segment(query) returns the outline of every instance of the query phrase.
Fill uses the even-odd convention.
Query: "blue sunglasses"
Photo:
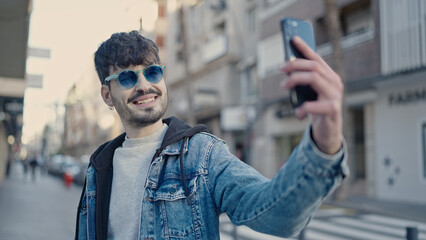
[[[109,76],[104,80],[105,84],[113,79],[117,79],[119,84],[126,89],[130,89],[137,85],[139,73],[141,73],[142,72],[146,80],[152,84],[156,84],[161,81],[163,77],[165,66],[163,65],[151,65],[143,70],[137,71],[135,71],[128,69],[122,71],[117,74],[114,74]]]

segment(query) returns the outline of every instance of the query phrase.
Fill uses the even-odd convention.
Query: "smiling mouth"
[[[133,104],[138,105],[147,104],[152,102],[156,100],[157,96],[155,97],[154,97],[142,100],[137,101],[133,101]]]

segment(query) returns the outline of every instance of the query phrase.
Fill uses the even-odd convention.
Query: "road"
[[[313,218],[304,231],[304,237],[296,236],[289,239],[320,240],[401,240],[406,239],[406,227],[413,226],[418,229],[418,240],[426,240],[426,223],[367,213],[357,213],[350,209],[336,208],[331,209],[322,209],[318,210]],[[286,239],[258,233],[244,226],[239,226],[236,230],[238,240],[273,240]],[[233,235],[234,227],[227,217],[223,216],[221,220],[221,240],[234,240]]]
[[[0,240],[43,240],[74,239],[74,234],[76,210],[80,195],[81,187],[75,186],[67,189],[61,179],[47,175],[43,175],[37,171],[36,178],[33,183],[30,170],[25,176],[20,164],[15,164],[12,167],[10,176],[3,181],[0,185]]]

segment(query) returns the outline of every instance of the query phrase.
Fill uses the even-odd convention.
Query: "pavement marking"
[[[254,240],[262,239],[273,240],[281,240],[285,238],[277,237],[257,232],[253,230],[246,226],[240,226],[237,231],[239,235],[238,236],[242,235],[243,236],[248,237]],[[290,238],[288,239],[292,239],[294,238]]]
[[[419,230],[419,240],[426,240],[426,224],[419,222],[377,215],[374,214],[348,215],[344,209],[324,209],[316,212],[313,218],[304,231],[305,239],[310,240],[343,240],[341,239],[357,240],[361,239],[366,240],[398,240],[405,239],[406,230],[405,229],[406,226],[417,226]],[[281,240],[286,238],[275,237],[257,232],[245,226],[239,226],[237,229],[237,234],[240,240]],[[223,240],[232,240],[233,226],[226,215],[221,218],[221,236],[226,236]],[[298,239],[297,235],[289,239]]]
[[[317,210],[314,214],[314,215],[313,219],[318,218],[333,216],[345,215],[347,214],[347,210],[342,208],[337,208],[333,209],[321,209]]]
[[[391,224],[398,226],[406,227],[407,226],[417,226],[419,230],[426,233],[426,224],[424,223],[402,219],[384,216],[375,215],[371,214],[364,214],[366,215],[361,215],[360,218],[371,221],[376,222]]]
[[[405,228],[402,227],[398,228],[394,228],[390,226],[387,227],[379,225],[374,225],[370,223],[366,222],[362,222],[362,220],[354,218],[334,217],[336,218],[331,218],[327,220],[334,223],[335,223],[339,225],[366,231],[371,232],[377,233],[390,236],[391,237],[404,238],[405,232]]]
[[[310,229],[309,227],[305,229],[305,239],[325,240],[342,240],[342,238],[337,236],[333,236],[333,235],[317,231],[315,231],[312,229]]]
[[[361,230],[357,230],[350,227],[341,227],[325,222],[321,221],[317,220],[319,221],[313,221],[308,225],[308,229],[315,231],[326,232],[330,233],[332,236],[334,232],[336,235],[345,236],[345,239],[361,239],[382,240],[401,240],[401,238],[396,238],[388,236],[384,236],[380,234],[376,233],[366,232]]]

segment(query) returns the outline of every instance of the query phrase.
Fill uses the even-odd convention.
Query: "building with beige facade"
[[[202,123],[207,125],[211,132],[227,140],[232,151],[241,151],[248,137],[244,130],[248,123],[246,116],[247,110],[255,108],[258,99],[256,68],[256,48],[257,34],[256,10],[258,6],[258,1],[218,1],[168,1],[167,7],[168,33],[166,37],[167,66],[166,79],[170,92],[170,98],[169,113],[177,116],[191,123]],[[234,116],[238,118],[237,126],[222,127],[224,121],[230,123],[221,117],[223,110],[227,110],[228,116]],[[246,159],[241,152],[241,158]],[[234,117],[229,117],[231,122]]]
[[[95,151],[98,146],[122,133],[123,129],[118,116],[116,112],[109,110],[107,105],[104,103],[100,94],[100,83],[94,67],[89,67],[72,86],[67,95],[65,102],[64,129],[61,150],[63,154],[79,157],[83,155],[89,155]]]

